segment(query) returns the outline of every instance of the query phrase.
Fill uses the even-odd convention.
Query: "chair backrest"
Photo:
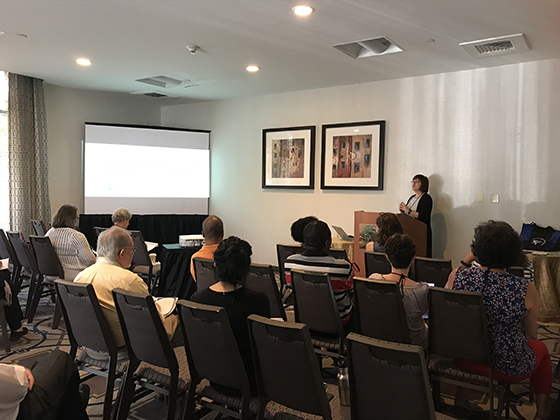
[[[207,259],[196,257],[192,259],[193,261],[195,274],[196,278],[197,290],[201,290],[206,289],[218,281],[215,268],[213,259]]]
[[[369,277],[372,273],[387,274],[391,273],[391,264],[387,259],[385,253],[373,252],[364,252],[365,263],[366,273],[366,277]]]
[[[169,369],[172,375],[180,372],[177,360],[152,296],[146,293],[136,293],[114,288],[112,293],[130,359],[142,361],[161,367]]]
[[[419,282],[432,283],[439,287],[444,287],[447,282],[449,275],[453,269],[451,260],[447,259],[437,259],[420,257],[416,257],[414,262],[415,268],[415,279]]]
[[[287,320],[286,314],[282,302],[281,297],[275,278],[273,269],[271,265],[251,264],[250,269],[245,282],[245,287],[249,289],[262,292],[266,294],[269,300],[270,306],[270,312],[271,318],[281,318]]]
[[[41,236],[30,236],[30,241],[35,253],[38,268],[40,273],[44,276],[50,276],[57,277],[64,280],[64,270],[58,256],[53,247],[49,237]]]
[[[506,271],[514,276],[524,278],[525,274],[524,269],[522,266],[510,266]]]
[[[295,244],[290,245],[284,244],[276,244],[277,251],[278,265],[280,275],[281,293],[287,284],[285,274],[284,265],[286,260],[290,255],[302,253],[304,249],[301,245]]]
[[[117,356],[117,346],[115,337],[103,312],[92,285],[91,284],[77,283],[64,280],[56,280],[55,285],[61,304],[66,326],[72,347],[73,357],[78,346],[83,346],[93,350],[107,352],[112,356]]]
[[[93,228],[95,233],[96,238],[98,238],[101,233],[105,230],[109,229],[110,228],[96,226]]]
[[[261,404],[269,399],[292,409],[321,416],[327,420],[331,420],[331,413],[318,363],[313,348],[307,325],[299,323],[287,323],[270,319],[256,315],[250,315],[248,319],[252,345],[253,355]]]
[[[47,231],[43,222],[39,220],[31,220],[32,226],[37,236],[45,236],[46,232]]]
[[[308,272],[299,270],[291,270],[292,284],[294,292],[294,309],[296,322],[305,323],[312,332],[317,332],[336,335],[343,339],[345,337],[344,328],[339,313],[335,299],[329,275],[325,273]]]
[[[331,248],[328,253],[331,256],[337,259],[343,259],[347,261],[348,261],[348,258],[347,253],[345,249]]]
[[[4,230],[0,229],[0,259],[4,259],[9,258],[11,264],[15,266],[19,266],[21,265],[13,248],[10,241],[8,239]]]
[[[482,295],[476,292],[458,291],[432,287],[429,291],[429,312],[428,325],[429,347],[430,353],[453,359],[458,359],[486,365],[490,365],[490,348],[485,309]]]
[[[352,333],[348,337],[349,370],[351,405],[351,420],[364,420],[377,419],[382,420],[405,419],[412,419],[435,420],[436,416],[433,403],[424,353],[421,347],[384,341]]]
[[[191,377],[197,382],[204,378],[221,385],[240,390],[244,396],[250,397],[250,384],[237,344],[224,308],[179,299],[177,306],[183,331],[185,346]]]
[[[397,283],[354,277],[354,301],[353,316],[355,316],[357,332],[366,336],[382,340],[400,343],[411,343],[410,334],[408,327],[401,294]]]
[[[19,232],[7,232],[8,238],[21,265],[35,273],[38,273],[38,269],[36,259],[30,249],[22,243],[20,239]]]
[[[135,250],[133,258],[132,263],[136,265],[152,267],[152,263],[141,231],[129,231],[132,238],[134,244]]]

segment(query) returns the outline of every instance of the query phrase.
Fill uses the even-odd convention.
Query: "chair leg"
[[[41,297],[43,286],[43,275],[37,275],[37,280],[34,288],[33,293],[31,304],[27,313],[28,322],[32,322],[34,317]],[[29,303],[29,298],[28,301]]]
[[[117,398],[118,402],[116,417],[117,420],[127,420],[128,415],[134,394],[135,385],[133,376],[134,372],[138,366],[138,364],[132,365],[130,362],[129,365],[122,381]]]
[[[59,328],[60,321],[62,316],[62,311],[58,299],[55,305],[55,310],[53,316],[52,329],[54,330]]]
[[[107,378],[105,395],[104,399],[103,408],[103,420],[110,420],[111,418],[112,403],[114,386],[115,381],[116,377],[115,371],[115,367],[110,365]]]
[[[7,323],[4,311],[4,305],[3,305],[1,306],[0,307],[0,322],[2,330],[2,336],[4,347],[7,355],[11,350],[10,341],[10,335],[9,335]]]
[[[29,283],[28,294],[25,313],[25,318],[29,319],[29,313],[31,309],[35,290],[37,286],[38,278],[38,276],[34,273],[32,273],[30,277]]]

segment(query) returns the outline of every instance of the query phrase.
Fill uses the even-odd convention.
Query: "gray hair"
[[[113,224],[115,224],[127,221],[131,219],[132,215],[127,209],[123,208],[119,208],[114,211],[114,212],[112,216],[112,220]]]
[[[114,262],[120,251],[130,246],[131,237],[129,232],[127,230],[117,227],[113,227],[100,233],[97,244],[97,253],[98,257],[102,257]]]

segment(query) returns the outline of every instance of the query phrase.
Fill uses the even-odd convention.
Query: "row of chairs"
[[[248,319],[260,398],[251,398],[248,379],[224,308],[180,300],[177,305],[186,347],[172,348],[151,296],[117,290],[113,293],[130,360],[118,364],[116,344],[91,285],[56,281],[71,343],[71,354],[75,356],[79,345],[110,353],[112,358],[100,372],[106,374],[107,382],[103,419],[111,419],[111,405],[115,378],[121,377],[122,381],[115,405],[114,419],[126,419],[131,403],[147,393],[135,391],[136,386],[168,396],[168,419],[174,419],[178,398],[184,398],[181,417],[193,418],[195,402],[202,407],[197,418],[212,410],[226,414],[233,418],[246,419],[256,414],[258,419],[270,418],[279,413],[294,410],[315,415],[330,420],[332,416],[313,346],[309,329],[305,324],[280,322],[254,315]],[[351,333],[347,339],[350,374],[352,419],[437,418],[431,398],[425,357],[421,348],[381,341]],[[240,397],[226,396],[209,385],[208,381],[240,390]],[[82,370],[86,367],[85,359],[78,357],[77,362]]]
[[[428,365],[430,377],[434,383],[433,399],[437,404],[441,401],[438,382],[443,382],[470,388],[490,394],[490,419],[497,412],[498,416],[505,410],[506,418],[509,418],[509,383],[496,381],[492,376],[488,377],[467,373],[452,361],[459,360],[491,366],[491,351],[484,304],[481,293],[449,290],[433,286],[429,291],[429,315],[428,319],[429,349]],[[292,280],[296,321],[308,325],[313,343],[318,354],[344,359],[347,355],[347,342],[342,323],[339,318],[329,275],[292,270]],[[401,296],[396,283],[375,281],[363,278],[354,278],[355,296],[355,305],[353,314],[356,318],[356,331],[362,335],[388,342],[410,344],[410,337]],[[505,392],[499,394],[495,391],[497,387],[503,388]],[[499,396],[496,411],[493,399]]]

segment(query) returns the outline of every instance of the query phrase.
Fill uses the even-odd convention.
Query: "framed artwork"
[[[314,189],[315,126],[277,128],[263,129],[262,168],[262,188],[289,188]]]
[[[370,122],[362,122],[322,125],[321,189],[360,189],[383,190],[384,159],[385,121],[372,121]]]

